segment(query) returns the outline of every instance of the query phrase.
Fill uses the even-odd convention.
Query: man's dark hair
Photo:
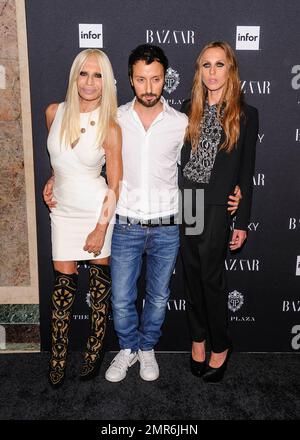
[[[128,72],[130,79],[132,76],[132,70],[134,64],[140,60],[144,61],[148,65],[155,61],[159,62],[163,66],[165,74],[168,67],[168,60],[162,49],[160,47],[148,44],[142,44],[135,48],[131,53],[129,57],[128,64]]]

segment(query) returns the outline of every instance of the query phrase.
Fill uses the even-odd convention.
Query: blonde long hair
[[[117,101],[113,70],[110,61],[105,53],[98,49],[86,49],[79,53],[74,60],[70,70],[68,88],[66,96],[61,128],[60,135],[61,141],[67,145],[72,145],[78,140],[81,134],[80,129],[80,111],[79,96],[77,86],[77,80],[81,70],[86,61],[89,56],[96,56],[102,75],[102,91],[101,104],[99,108],[98,117],[97,135],[96,142],[101,147],[108,133],[109,127],[116,125],[117,105]]]
[[[220,48],[224,50],[228,67],[228,78],[223,90],[222,96],[218,105],[218,118],[222,109],[223,116],[221,122],[225,135],[225,139],[220,148],[228,152],[232,151],[239,137],[240,127],[241,105],[241,93],[240,80],[236,58],[232,49],[228,43],[224,42],[210,42],[202,50],[196,61],[196,69],[194,77],[191,98],[191,105],[189,115],[189,123],[186,130],[185,140],[190,142],[194,151],[196,149],[200,139],[202,121],[205,103],[208,91],[202,80],[201,69],[204,52],[208,49],[213,48]]]

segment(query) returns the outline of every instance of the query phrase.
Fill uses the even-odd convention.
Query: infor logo
[[[103,37],[102,24],[79,24],[79,47],[84,48],[103,48]]]
[[[260,32],[260,26],[237,26],[236,31],[236,50],[259,50]]]

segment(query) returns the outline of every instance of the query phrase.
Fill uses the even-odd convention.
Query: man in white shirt
[[[140,360],[140,375],[144,380],[151,381],[159,377],[159,369],[155,358],[154,347],[159,339],[169,297],[169,281],[174,269],[179,246],[179,233],[176,217],[178,210],[178,197],[177,164],[188,120],[185,114],[179,112],[169,106],[162,96],[168,61],[163,51],[158,47],[145,44],[134,49],[129,58],[129,78],[135,94],[134,100],[119,108],[118,121],[122,130],[123,144],[122,148],[123,162],[123,185],[116,212],[116,222],[112,239],[111,262],[112,290],[112,305],[115,330],[119,340],[121,350],[113,360],[105,375],[107,380],[117,382],[125,378],[128,367]],[[141,270],[143,253],[146,253],[146,287],[144,307],[140,319],[135,304],[137,296],[137,281]]]

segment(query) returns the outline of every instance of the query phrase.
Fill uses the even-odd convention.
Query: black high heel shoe
[[[195,361],[192,357],[192,353],[190,356],[190,370],[193,375],[197,377],[202,377],[206,370],[206,360],[202,361],[203,362]]]
[[[226,358],[221,366],[217,368],[214,368],[208,365],[206,371],[203,375],[203,380],[204,382],[215,383],[219,382],[223,379],[227,366],[229,360],[232,352],[232,348],[230,347],[227,352],[227,354]]]

